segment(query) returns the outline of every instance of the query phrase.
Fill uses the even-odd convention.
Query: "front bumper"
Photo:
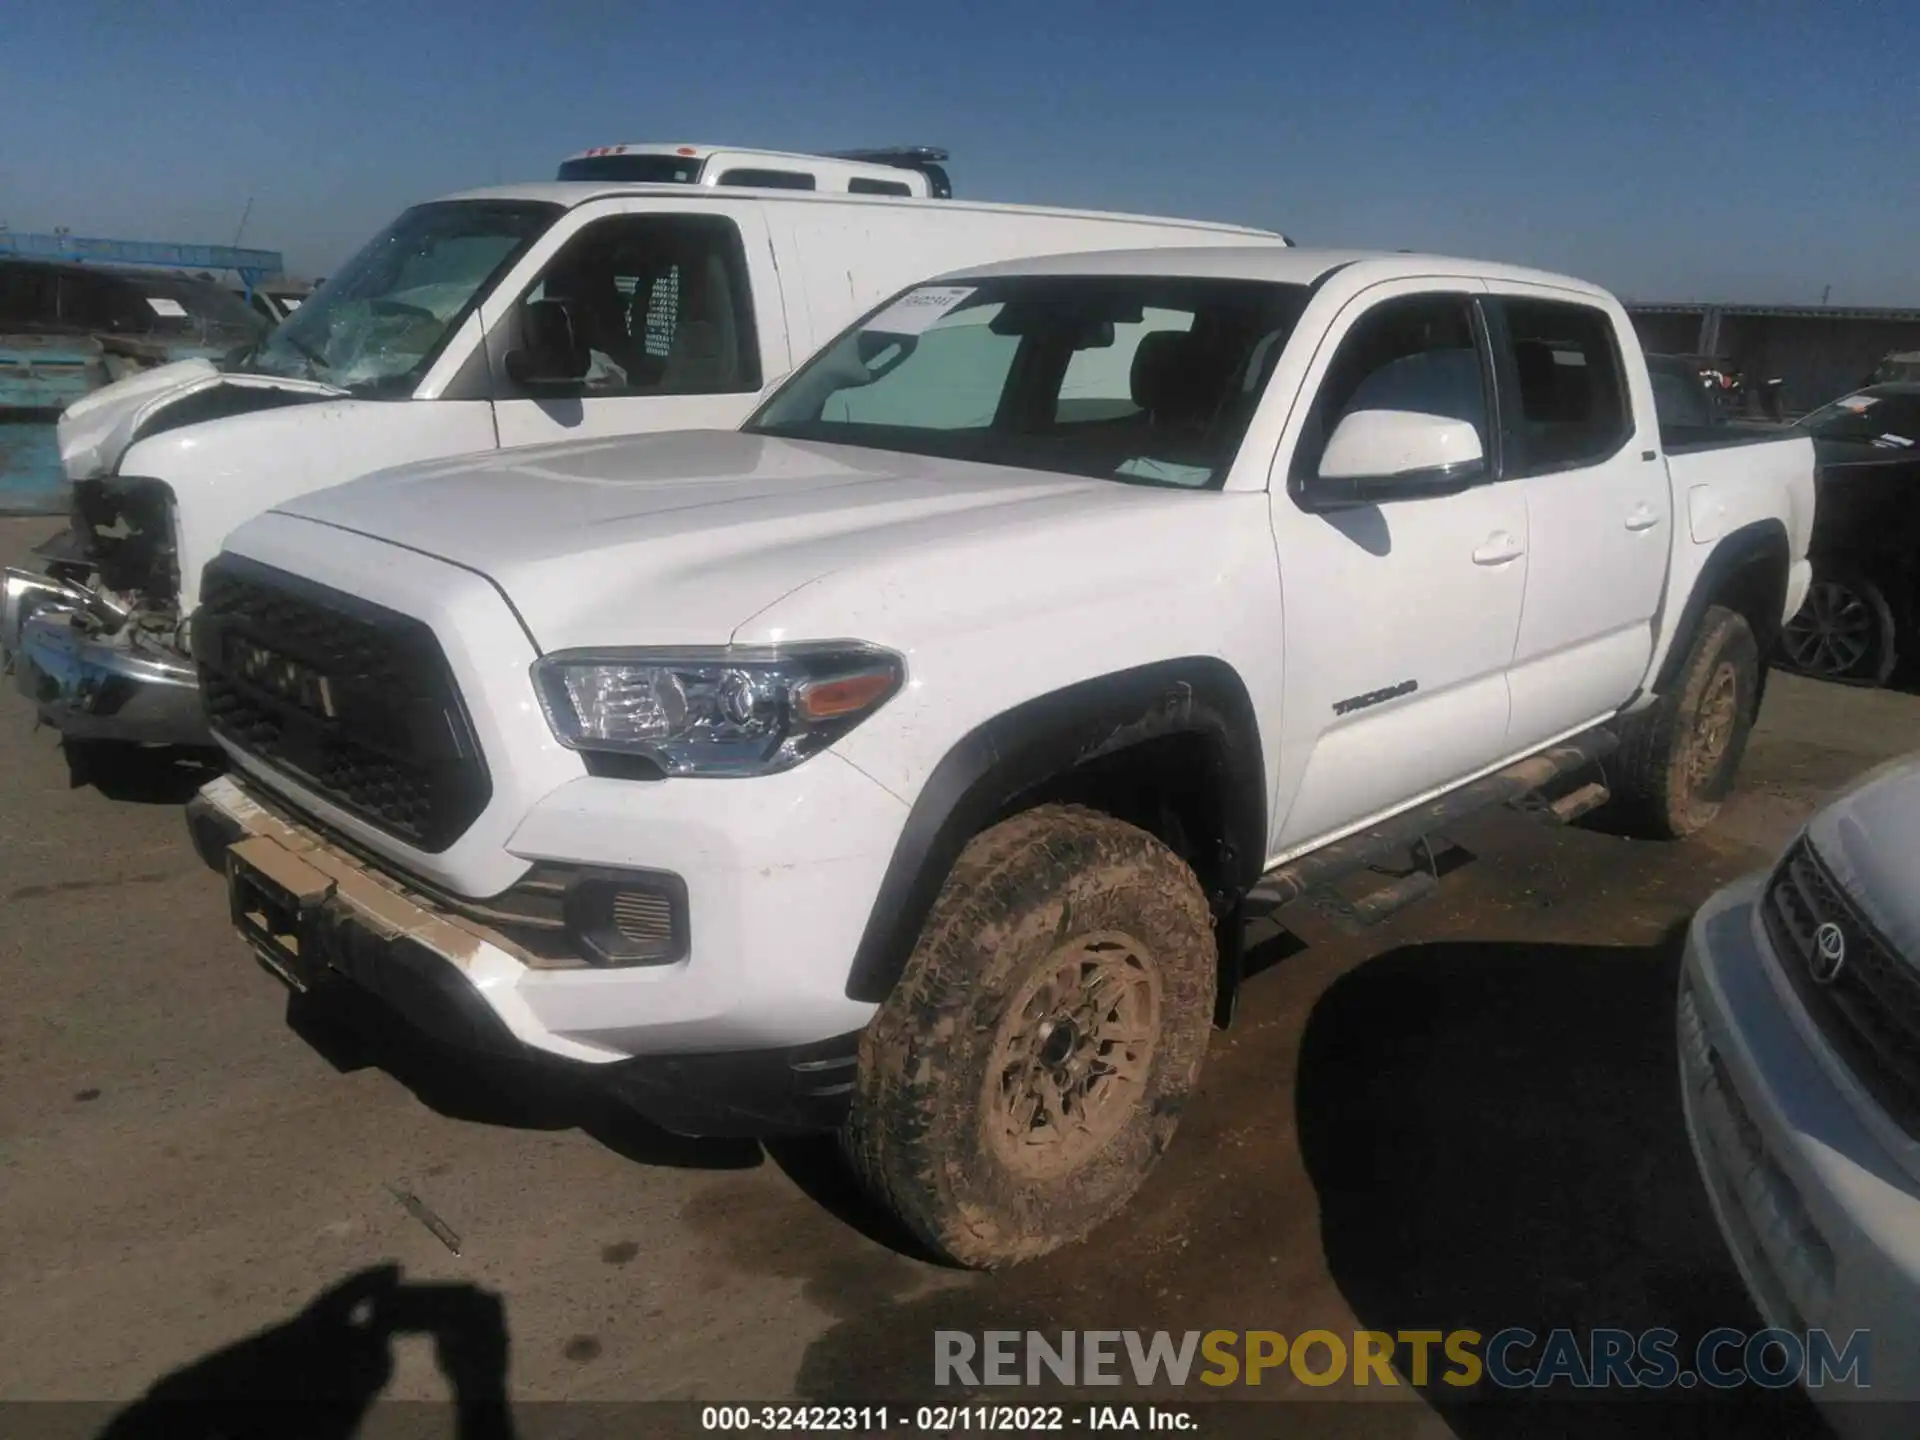
[[[196,672],[187,660],[138,641],[126,631],[106,637],[89,632],[74,622],[86,606],[86,596],[41,577],[11,569],[5,572],[4,609],[0,609],[0,647],[15,672],[18,690],[35,703],[39,716],[71,739],[207,747],[213,744],[203,716]]]
[[[859,1031],[796,1045],[700,1053],[623,1056],[547,1029],[527,988],[573,980],[602,990],[634,972],[570,968],[557,970],[502,934],[453,911],[381,872],[288,812],[268,809],[228,776],[207,785],[188,807],[188,827],[198,853],[227,877],[233,922],[262,962],[298,991],[346,984],[372,994],[423,1033],[451,1047],[479,1054],[557,1062],[595,1080],[661,1127],[687,1136],[772,1136],[831,1131],[843,1118],[851,1097]]]
[[[1920,1316],[1920,1184],[1913,1171],[1914,1156],[1895,1154],[1835,1077],[1834,1061],[1807,1021],[1767,940],[1758,913],[1766,877],[1754,875],[1713,897],[1692,923],[1682,969],[1677,1015],[1683,1105],[1690,1141],[1720,1229],[1752,1297],[1769,1325],[1798,1332],[1823,1328],[1839,1347],[1858,1329],[1870,1335],[1865,1387],[1834,1380],[1809,1392],[1843,1434],[1911,1433],[1911,1403],[1920,1399],[1920,1360],[1909,1343]]]

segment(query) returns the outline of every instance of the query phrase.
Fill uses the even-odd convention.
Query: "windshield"
[[[1022,277],[914,287],[854,326],[793,376],[745,427],[750,432],[1158,485],[1198,488],[1222,484],[1264,387],[1306,301],[1305,287],[1239,280],[1129,276],[1121,277]]]
[[[259,373],[314,379],[371,397],[409,394],[448,340],[503,271],[553,222],[559,207],[528,202],[437,202],[410,209],[348,262],[251,351],[241,368]]]
[[[1920,390],[1877,388],[1846,396],[1808,414],[1798,423],[1800,429],[1818,439],[1868,444],[1887,449],[1904,450],[1920,446]]]

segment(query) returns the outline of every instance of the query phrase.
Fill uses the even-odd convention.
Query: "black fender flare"
[[[1719,540],[1694,583],[1677,620],[1672,640],[1650,687],[1655,694],[1664,694],[1677,678],[1709,605],[1725,592],[1735,575],[1753,565],[1777,566],[1778,584],[1768,592],[1774,596],[1772,611],[1765,627],[1755,627],[1764,662],[1783,622],[1778,610],[1784,599],[1791,563],[1791,549],[1785,524],[1779,518],[1769,518],[1738,527]]]
[[[1215,656],[1193,656],[1141,666],[1082,681],[1018,704],[975,727],[944,755],[919,791],[889,863],[850,968],[845,994],[856,1002],[881,1003],[891,994],[941,886],[968,840],[1000,816],[1019,796],[1081,765],[1157,738],[1190,733],[1204,742],[1224,819],[1224,863],[1237,897],[1256,880],[1265,854],[1267,815],[1266,775],[1257,716],[1245,683],[1233,667]]]

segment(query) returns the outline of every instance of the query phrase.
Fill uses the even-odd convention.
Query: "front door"
[[[1508,720],[1507,668],[1515,641],[1529,565],[1526,508],[1518,489],[1486,477],[1459,492],[1316,513],[1299,499],[1304,478],[1315,473],[1326,439],[1343,416],[1360,408],[1417,411],[1471,421],[1478,430],[1491,465],[1490,351],[1472,300],[1479,282],[1461,281],[1439,294],[1434,279],[1383,284],[1356,298],[1334,324],[1305,381],[1312,398],[1293,448],[1280,448],[1288,470],[1270,485],[1270,504],[1283,599],[1285,699],[1270,859],[1285,858],[1488,768],[1504,755]]]
[[[1562,290],[1495,283],[1490,309],[1502,384],[1505,470],[1526,499],[1529,557],[1527,593],[1510,675],[1514,748],[1532,748],[1611,716],[1639,687],[1651,658],[1654,616],[1659,606],[1672,542],[1672,499],[1650,395],[1636,404],[1629,387],[1616,317],[1589,299]]]
[[[762,211],[751,202],[702,204],[697,211],[651,206],[592,219],[569,238],[514,303],[486,315],[492,389],[501,447],[679,429],[733,428],[755,409],[766,383],[783,375],[790,364],[780,292]],[[585,380],[563,390],[521,387],[507,373],[504,357],[517,341],[519,304],[534,300],[563,301],[591,358]]]

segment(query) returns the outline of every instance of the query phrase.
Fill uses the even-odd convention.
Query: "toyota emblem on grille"
[[[1832,922],[1824,922],[1815,930],[1813,949],[1808,961],[1810,973],[1815,982],[1822,985],[1831,985],[1838,977],[1846,964],[1846,937],[1840,926]]]

